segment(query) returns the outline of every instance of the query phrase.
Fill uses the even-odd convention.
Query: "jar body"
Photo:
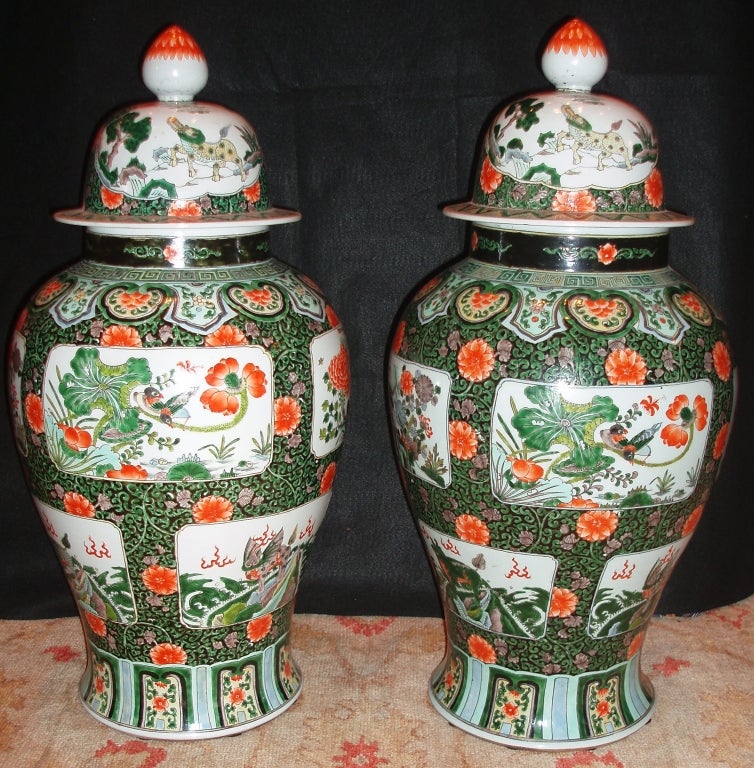
[[[466,255],[427,283],[401,310],[393,342],[387,372],[395,453],[408,501],[421,533],[442,600],[447,641],[446,654],[430,680],[430,700],[444,717],[467,731],[507,745],[537,749],[591,748],[625,736],[649,721],[655,696],[640,664],[642,641],[663,587],[696,526],[718,470],[733,415],[735,375],[724,325],[696,289],[667,266],[667,237],[575,237],[532,234],[473,227]]]
[[[104,723],[145,738],[192,739],[233,734],[271,719],[294,702],[302,680],[291,655],[290,632],[295,594],[306,557],[328,505],[344,430],[350,384],[347,343],[338,318],[314,283],[269,254],[267,233],[208,239],[107,236],[86,232],[84,258],[53,277],[34,294],[16,322],[10,356],[9,389],[18,447],[33,499],[64,570],[81,617],[87,650],[87,666],[79,688],[86,710]]]

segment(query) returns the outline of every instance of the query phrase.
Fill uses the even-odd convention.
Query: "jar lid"
[[[160,32],[148,49],[142,63],[142,79],[158,100],[121,108],[105,120],[95,135],[86,171],[83,206],[55,213],[55,220],[113,234],[162,234],[167,229],[200,234],[240,234],[301,219],[298,212],[270,206],[263,154],[254,129],[242,116],[216,104],[193,100],[208,81],[207,61],[195,40],[179,26],[173,25]]]
[[[542,55],[542,71],[557,90],[517,97],[503,106],[485,133],[470,201],[446,206],[443,211],[448,216],[498,227],[544,232],[603,233],[619,231],[629,234],[643,234],[693,224],[693,218],[664,208],[663,180],[658,166],[659,154],[658,142],[651,123],[639,110],[621,99],[591,92],[607,70],[608,59],[604,44],[594,30],[581,19],[571,19],[552,36]]]

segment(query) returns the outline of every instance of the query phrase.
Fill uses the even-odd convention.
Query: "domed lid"
[[[121,109],[106,119],[97,131],[86,172],[83,206],[55,213],[56,220],[108,233],[164,234],[166,230],[200,234],[241,234],[271,225],[297,221],[301,215],[295,211],[270,207],[264,159],[255,131],[243,117],[219,105],[193,100],[209,79],[205,56],[194,39],[179,26],[170,26],[159,34],[147,51],[142,64],[143,81],[158,99]]]
[[[532,231],[586,234],[621,231],[627,234],[656,232],[693,223],[693,218],[665,209],[657,139],[649,120],[633,106],[617,98],[591,92],[607,70],[607,53],[599,36],[584,22],[575,18],[561,27],[552,37],[542,55],[542,71],[557,90],[530,94],[505,104],[485,134],[471,201],[444,207],[445,215],[498,227]]]

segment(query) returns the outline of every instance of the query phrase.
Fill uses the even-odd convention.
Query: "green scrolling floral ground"
[[[597,750],[544,753],[514,751],[464,733],[438,716],[426,696],[427,679],[444,651],[442,621],[430,618],[294,616],[293,646],[304,677],[304,692],[292,708],[267,724],[235,737],[193,742],[140,741],[94,721],[76,700],[76,684],[85,663],[80,628],[76,619],[0,622],[0,764],[22,768],[184,768],[191,766],[306,768],[511,768],[643,768],[651,766],[750,768],[754,763],[754,597],[693,617],[655,617],[647,635],[643,660],[659,696],[655,718],[634,735]]]

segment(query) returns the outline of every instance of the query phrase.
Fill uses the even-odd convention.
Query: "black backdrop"
[[[244,115],[255,127],[265,152],[273,203],[302,211],[302,222],[272,229],[274,253],[318,282],[341,317],[349,337],[353,376],[349,423],[332,502],[303,577],[296,610],[315,613],[439,615],[439,600],[399,483],[391,451],[383,386],[384,355],[393,319],[403,299],[425,275],[461,254],[466,225],[442,216],[441,204],[467,198],[481,130],[503,102],[522,92],[550,87],[539,70],[539,51],[558,23],[575,14],[594,26],[609,51],[610,69],[596,89],[627,99],[650,117],[661,140],[661,162],[668,206],[696,216],[696,224],[670,235],[671,263],[699,287],[727,318],[741,376],[739,406],[724,467],[696,534],[676,570],[657,610],[683,614],[720,606],[754,593],[752,492],[748,487],[752,426],[751,258],[752,105],[752,41],[739,2],[591,2],[544,0],[526,3],[438,1],[414,2],[292,2],[103,2],[54,3],[44,11],[34,2],[4,14],[3,194],[0,328],[6,337],[20,302],[45,277],[79,256],[81,230],[53,222],[50,211],[79,204],[84,163],[95,126],[117,105],[152,98],[140,80],[141,55],[153,36],[168,24],[178,23],[195,37],[209,62],[209,83],[197,98],[220,103]],[[0,420],[0,531],[0,618],[31,618],[74,614],[74,605],[26,489],[6,417]]]

